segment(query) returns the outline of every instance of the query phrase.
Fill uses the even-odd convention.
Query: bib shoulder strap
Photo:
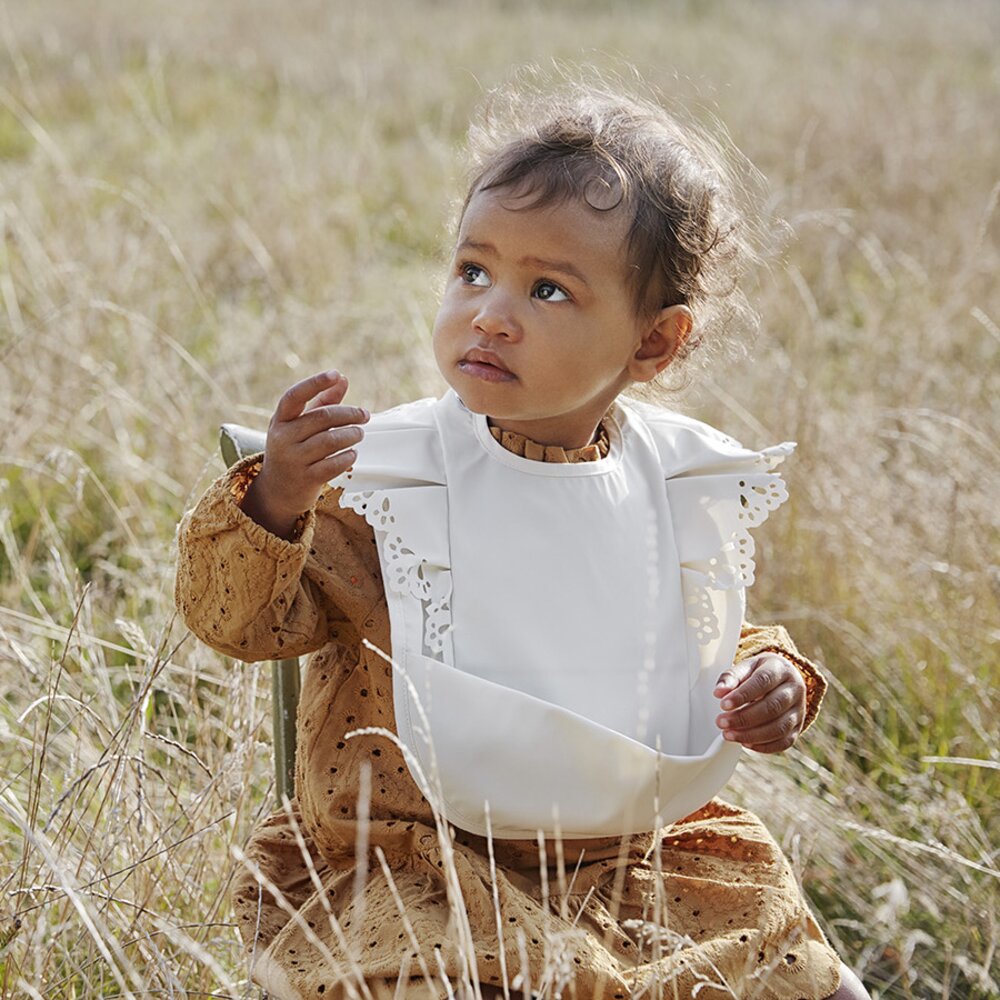
[[[631,419],[636,419],[646,426],[655,443],[666,479],[694,475],[717,474],[728,472],[769,471],[794,451],[795,443],[785,442],[759,451],[747,448],[730,436],[706,423],[676,412],[636,401],[630,401],[620,405]]]

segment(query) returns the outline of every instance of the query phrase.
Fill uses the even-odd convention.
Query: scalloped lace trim
[[[779,445],[760,452],[754,459],[754,466],[762,471],[738,475],[739,502],[738,525],[716,555],[708,561],[704,585],[689,580],[685,590],[686,618],[700,645],[706,644],[720,637],[720,625],[709,590],[730,590],[750,587],[755,581],[755,542],[749,531],[765,522],[770,514],[788,499],[787,489],[781,475],[769,471],[791,453],[793,446]],[[383,557],[387,570],[386,585],[396,593],[415,598],[421,603],[424,624],[423,641],[426,652],[439,658],[447,633],[452,628],[450,603],[451,587],[450,574],[432,571],[427,561],[407,547],[398,531],[388,491],[348,492],[345,488],[340,503],[363,517],[373,529],[384,534]],[[349,473],[344,478],[345,484],[351,477]]]
[[[685,597],[687,620],[701,645],[720,637],[719,623],[709,591],[749,588],[755,582],[755,543],[749,529],[757,527],[766,521],[770,514],[788,500],[787,488],[781,476],[771,471],[740,475],[738,481],[740,511],[737,516],[739,525],[720,549],[718,554],[710,559],[705,574],[708,583],[701,585],[689,581]],[[754,461],[758,468],[768,469],[779,463],[792,449],[782,444],[761,453]]]
[[[389,496],[386,491],[368,491],[349,493],[345,490],[341,497],[341,506],[348,508],[364,518],[373,529],[386,535],[382,543],[383,560],[387,570],[385,583],[393,592],[415,598],[421,603],[424,624],[423,639],[425,650],[432,655],[440,656],[444,646],[445,637],[451,626],[450,595],[451,591],[450,574],[432,571],[427,561],[408,548],[398,532]]]

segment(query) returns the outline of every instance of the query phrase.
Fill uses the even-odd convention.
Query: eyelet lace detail
[[[751,527],[755,527],[764,522],[772,511],[776,509],[789,498],[783,479],[777,474],[751,475],[739,480],[741,512],[739,516],[740,520]]]
[[[396,528],[396,521],[388,494],[381,491],[364,491],[350,494],[345,488],[340,504],[363,517],[375,531],[384,533],[383,554],[387,570],[385,584],[395,593],[413,597],[421,602],[424,622],[423,641],[426,652],[439,657],[444,647],[445,637],[451,626],[450,591],[450,574],[435,572],[427,562],[405,545]],[[344,479],[345,485],[350,479],[349,473]]]
[[[686,619],[699,644],[704,645],[719,637],[720,633],[718,617],[715,612],[711,597],[707,587],[695,585],[685,586],[684,594]]]
[[[765,450],[755,456],[754,465],[760,471],[734,476],[737,485],[739,508],[736,526],[717,554],[708,560],[704,567],[704,583],[689,580],[685,586],[686,619],[699,644],[706,644],[720,637],[719,622],[709,590],[729,590],[751,587],[755,580],[755,542],[749,530],[764,523],[770,514],[788,499],[787,489],[781,475],[769,471],[793,451],[794,445],[782,444]]]
[[[718,555],[709,560],[709,584],[717,589],[729,589],[752,586],[755,580],[755,542],[748,529],[757,527],[765,522],[771,511],[776,509],[788,499],[787,489],[782,478],[778,474],[767,473],[743,476],[738,481],[740,510],[737,516],[740,526],[734,530],[728,542],[723,545]]]

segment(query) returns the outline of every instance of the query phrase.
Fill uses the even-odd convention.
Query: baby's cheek
[[[446,308],[443,304],[438,313],[432,333],[432,349],[438,369],[447,377],[446,370],[448,366],[448,360],[451,344],[449,336],[450,321],[446,313]]]

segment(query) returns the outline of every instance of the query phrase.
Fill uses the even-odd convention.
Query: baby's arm
[[[773,753],[788,749],[817,716],[826,688],[826,681],[816,667],[799,653],[785,630],[779,626],[759,627],[745,624],[737,655],[737,662],[720,676],[715,691],[716,697],[722,699],[723,712],[717,721],[726,738],[738,742],[758,752]]]
[[[175,595],[178,608],[191,630],[213,648],[247,661],[302,655],[312,651],[364,620],[382,596],[377,554],[365,534],[367,527],[353,512],[339,507],[339,491],[330,490],[317,501],[314,496],[295,514],[300,526],[287,531],[295,540],[280,537],[246,514],[245,505],[260,479],[267,461],[258,456],[241,462],[213,484],[181,524]],[[346,384],[322,376],[332,395],[342,397]]]

